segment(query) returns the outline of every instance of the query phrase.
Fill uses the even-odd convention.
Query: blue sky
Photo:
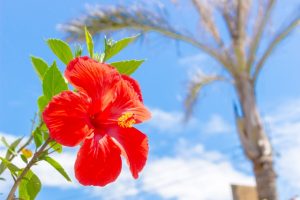
[[[133,180],[129,175],[126,165],[120,178],[113,184],[106,188],[79,187],[77,183],[67,184],[52,170],[44,164],[35,169],[45,183],[38,199],[175,199],[198,199],[202,200],[230,199],[229,183],[238,183],[253,184],[251,166],[243,156],[233,123],[232,103],[236,100],[233,89],[228,84],[220,83],[209,86],[204,90],[196,107],[195,114],[189,124],[181,125],[183,113],[183,100],[186,93],[186,87],[191,74],[195,73],[195,68],[208,72],[223,72],[209,57],[188,45],[151,34],[142,42],[137,42],[121,53],[116,59],[147,58],[146,62],[134,75],[141,85],[143,91],[145,103],[152,111],[153,119],[139,128],[149,135],[150,145],[149,162],[138,181]],[[0,1],[0,135],[23,136],[30,132],[31,121],[37,109],[36,100],[41,93],[41,85],[30,63],[29,55],[40,56],[50,64],[55,58],[45,43],[46,38],[63,38],[64,34],[57,30],[57,25],[76,17],[84,11],[87,4],[112,4],[118,2],[130,3],[134,1],[81,1],[67,0],[39,1],[35,0],[21,1]],[[299,193],[300,189],[300,163],[297,159],[297,152],[300,152],[300,63],[299,59],[300,33],[298,29],[273,55],[262,72],[257,87],[258,103],[269,134],[276,149],[276,166],[279,176],[280,195],[284,200]],[[170,5],[169,1],[165,0],[168,17],[179,27],[184,27],[186,21],[192,22],[186,25],[193,29],[196,15],[190,5],[183,3],[183,7],[179,8]],[[278,4],[272,25],[275,29],[287,14],[296,6],[297,0],[287,0]],[[71,174],[76,149],[66,149],[65,153],[56,156]],[[101,49],[103,45],[98,41],[96,48]],[[0,190],[8,189],[0,182]],[[182,15],[177,13],[189,13],[189,15]],[[64,66],[59,62],[61,71]]]

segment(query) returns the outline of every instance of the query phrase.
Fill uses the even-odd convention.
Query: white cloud
[[[204,54],[200,53],[201,54],[196,54],[182,57],[178,60],[179,64],[185,66],[194,67],[198,67],[200,63],[203,63],[207,58],[208,57]]]
[[[251,178],[235,170],[230,163],[225,161],[217,163],[211,162],[203,159],[195,158],[188,159],[177,157],[173,158],[165,157],[148,165],[147,174],[150,175],[143,178],[144,186],[144,190],[150,193],[154,193],[159,195],[164,199],[174,198],[179,200],[192,199],[210,200],[208,199],[220,200],[231,199],[230,184],[234,183],[243,184],[253,184]]]
[[[183,116],[182,113],[178,112],[168,112],[158,109],[151,109],[152,117],[150,121],[149,122],[150,125],[159,129],[162,131],[173,129],[178,126],[178,124],[182,123]]]
[[[122,200],[127,198],[128,197],[136,196],[137,195],[141,192],[138,186],[138,184],[137,180],[133,179],[131,174],[128,168],[128,166],[125,166],[126,164],[123,167],[120,175],[116,181],[104,187],[93,187],[88,190],[89,193],[94,197],[102,197],[103,199],[110,200]]]
[[[212,60],[205,54],[201,53],[197,53],[199,54],[190,55],[182,57],[178,60],[179,65],[183,66],[183,67],[187,68],[187,74],[190,80],[194,79],[196,76],[196,78],[209,76],[213,76],[221,72],[220,70],[220,66],[217,64]]]
[[[151,120],[147,123],[147,125],[161,132],[181,133],[182,133],[184,129],[188,128],[192,128],[195,127],[196,123],[195,119],[191,119],[188,123],[184,124],[184,116],[183,112],[176,111],[172,111],[168,112],[160,109],[154,108],[155,109],[151,109],[152,116]]]
[[[4,137],[6,141],[10,144],[20,137],[20,136],[18,137],[14,135],[9,134],[1,132],[0,133],[0,138],[3,137]],[[0,148],[4,148],[5,147],[3,143],[1,141],[0,143]],[[23,140],[24,141],[28,138],[24,137]]]
[[[282,155],[279,160],[278,158],[278,164],[277,162],[278,168],[279,178],[284,180],[284,181],[289,183],[292,187],[298,189],[296,190],[300,190],[300,171],[299,173],[300,165],[299,156],[300,150],[300,146],[295,146],[297,147],[290,148],[282,152]],[[297,194],[299,195],[300,193],[298,192]]]
[[[63,176],[54,169],[51,165],[44,161],[39,162],[38,165],[34,166],[32,169],[38,176],[43,184],[43,185],[52,187],[69,188],[77,187],[79,186],[75,178],[74,173],[74,164],[76,157],[76,152],[64,152],[61,154],[54,153],[54,154],[50,156],[55,159],[58,163],[60,163],[70,177],[72,181],[73,182],[68,182]],[[51,178],[49,178],[49,175],[51,175]]]
[[[287,102],[283,103],[274,109],[270,113],[269,115],[265,117],[266,122],[274,124],[290,122],[296,122],[300,120],[300,114],[299,116],[300,110],[300,99],[292,99],[294,100],[285,101]]]
[[[203,129],[203,132],[207,133],[216,134],[223,133],[227,133],[232,131],[232,127],[219,115],[215,114],[210,117],[210,118],[204,125],[202,129]]]
[[[283,197],[288,198],[296,194],[300,195],[300,193],[295,191],[300,191],[300,162],[299,158],[300,150],[300,99],[293,99],[295,100],[288,101],[279,106],[270,113],[265,119],[267,127],[271,137],[275,152],[280,154],[275,158],[277,171],[279,179],[280,189],[283,190]]]
[[[189,122],[184,123],[184,113],[179,111],[167,111],[156,108],[151,109],[152,117],[150,121],[146,124],[151,128],[160,132],[165,133],[186,133],[191,131],[195,132],[199,132],[202,134],[213,134],[228,133],[234,130],[228,122],[224,120],[222,116],[215,114],[211,115],[207,121],[200,121],[195,118],[191,118]]]
[[[140,176],[139,181],[134,180],[129,171],[127,166],[124,166],[121,174],[117,181],[104,188],[92,188],[92,195],[96,197],[102,197],[109,200],[122,200],[131,197],[136,197],[142,194],[152,194],[160,196],[163,199],[168,199],[172,198],[180,200],[191,199],[209,200],[213,198],[215,200],[227,200],[231,199],[231,191],[230,184],[254,185],[254,181],[253,178],[240,172],[234,168],[228,159],[222,154],[216,151],[206,151],[202,145],[191,146],[187,140],[179,140],[176,150],[176,156],[166,156],[150,160],[143,171]]]
[[[156,194],[160,196],[164,199],[169,199],[173,198],[179,200],[192,199],[211,200],[209,199],[220,200],[232,199],[230,185],[234,183],[249,185],[255,184],[252,178],[236,170],[228,160],[221,153],[212,151],[206,151],[201,144],[188,148],[186,141],[178,145],[179,150],[177,156],[173,157],[163,157],[153,161],[146,167],[144,175],[142,178],[143,186],[143,190],[147,192]]]

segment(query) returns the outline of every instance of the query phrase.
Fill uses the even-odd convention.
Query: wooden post
[[[257,194],[256,187],[252,186],[232,185],[231,185],[233,197],[233,200],[258,200]]]

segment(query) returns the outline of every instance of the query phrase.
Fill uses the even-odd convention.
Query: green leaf
[[[92,37],[87,28],[85,26],[85,33],[86,43],[89,54],[92,59],[94,57],[93,53],[94,55],[94,46]]]
[[[99,56],[99,62],[104,62],[105,53],[101,53]]]
[[[41,130],[43,133],[43,137],[45,141],[49,138],[49,134],[46,129],[46,132],[45,130]]]
[[[36,147],[37,148],[41,146],[44,140],[43,141],[43,136],[41,131],[40,130],[38,126],[33,132],[33,134],[32,132],[33,136]]]
[[[67,65],[70,61],[71,60],[73,59],[73,55],[71,49],[68,44],[61,40],[57,39],[48,39],[47,42],[48,45],[52,51],[63,63]]]
[[[7,143],[4,137],[2,137],[1,140],[5,145],[7,147],[7,151],[6,154],[5,159],[10,159],[11,155],[16,155],[15,149],[19,144],[21,142],[22,138],[19,138],[17,139],[10,145]],[[0,174],[1,174],[5,171],[6,167],[6,166],[3,161],[2,161],[0,165]]]
[[[51,141],[49,144],[50,147],[55,151],[59,153],[62,153],[62,145],[54,141]]]
[[[1,174],[5,171],[6,167],[6,166],[3,162],[3,160],[0,165],[0,174]]]
[[[95,53],[94,52],[94,57],[92,58],[98,62],[101,62],[101,54]]]
[[[37,57],[31,56],[31,61],[34,68],[36,72],[40,79],[41,80],[43,80],[44,75],[46,72],[48,68],[48,64],[42,59]]]
[[[29,200],[34,200],[41,189],[41,182],[37,176],[30,170],[29,170],[25,176],[21,181],[19,187],[19,197],[20,199]]]
[[[130,75],[134,72],[135,72],[138,67],[145,61],[143,60],[130,60],[126,61],[122,61],[110,63],[110,65],[114,66],[119,72],[119,73],[123,74]]]
[[[13,141],[9,147],[12,151],[15,151],[16,148],[20,143],[23,138],[23,137],[16,139],[14,142]]]
[[[46,97],[42,95],[42,96],[39,97],[37,101],[37,102],[39,109],[40,113],[42,113],[44,109],[47,105],[49,101]]]
[[[2,136],[1,139],[2,144],[3,143],[6,148],[9,148],[9,145],[6,140],[5,137]]]
[[[79,45],[77,45],[76,44],[74,53],[75,57],[78,57],[82,55],[82,47]]]
[[[40,129],[45,135],[45,131],[46,133],[48,131],[48,129],[45,123],[42,123],[41,127],[40,125]],[[47,139],[46,137],[45,141]]]
[[[71,182],[71,179],[70,178],[62,166],[56,161],[52,158],[48,156],[46,156],[42,159],[44,160],[50,164],[52,166],[63,176],[64,176],[67,181]]]
[[[16,147],[18,146],[22,139],[23,138],[19,138],[17,139],[9,145],[8,144],[3,136],[2,139],[1,139],[5,145],[6,142],[7,146],[8,150],[7,150],[5,158],[8,159],[9,159],[12,154],[14,155],[18,154],[15,152]]]
[[[25,158],[27,157],[22,154],[20,154],[21,159],[27,164],[28,162],[27,158]]]
[[[136,35],[136,36],[125,38],[121,40],[117,41],[114,43],[113,44],[112,40],[105,40],[105,55],[103,61],[105,61],[109,59],[120,52],[123,49],[131,43],[136,40],[139,35]]]
[[[39,155],[38,160],[40,161],[44,159],[44,157],[49,155],[49,150],[46,150],[44,151]]]
[[[61,73],[57,67],[55,61],[50,68],[49,68],[44,76],[43,83],[43,92],[45,97],[49,100],[55,95],[63,91],[68,89],[67,83],[65,81]]]
[[[20,172],[20,170],[17,166],[13,164],[8,160],[4,158],[0,157],[0,160],[1,158],[3,164],[4,164],[6,168],[8,168],[11,173],[12,174],[16,176],[16,174],[19,170]]]
[[[112,38],[108,38],[108,40],[105,35],[105,40],[104,41],[105,45],[105,49],[107,49],[111,47],[115,42]]]

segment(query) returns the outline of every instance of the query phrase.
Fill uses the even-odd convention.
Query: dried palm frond
[[[194,109],[194,107],[198,100],[199,96],[200,93],[204,86],[206,86],[216,81],[226,80],[224,79],[226,78],[216,75],[211,75],[207,74],[200,70],[198,70],[193,76],[192,78],[191,76],[190,82],[188,86],[187,92],[188,92],[184,102],[185,110],[185,120],[187,121],[191,116]]]
[[[254,70],[253,78],[254,82],[257,80],[259,73],[264,65],[264,64],[271,54],[273,52],[280,42],[284,40],[288,35],[292,33],[292,32],[295,28],[300,26],[300,12],[298,12],[298,15],[293,19],[285,26],[278,31],[269,43],[266,49],[263,53],[261,57],[258,61],[257,63],[254,67],[255,71]],[[300,6],[299,9],[300,11]]]
[[[118,31],[116,30],[128,29],[140,32],[157,31],[165,34],[180,35],[184,35],[180,31],[170,25],[166,19],[163,15],[144,8],[140,6],[136,5],[130,7],[118,6],[106,6],[98,5],[92,8],[88,8],[87,14],[83,16],[73,20],[65,24],[59,25],[59,29],[67,33],[67,39],[72,40],[84,40],[84,26],[86,26],[92,35],[103,33],[108,33]]]
[[[223,45],[223,42],[220,36],[219,30],[218,29],[214,20],[213,14],[213,10],[209,3],[205,1],[197,0],[192,0],[193,3],[199,14],[201,18],[200,22],[208,32],[212,35],[216,42],[221,46]]]
[[[104,6],[98,5],[93,8],[88,10],[87,14],[79,18],[73,20],[68,23],[59,25],[59,29],[66,33],[68,40],[84,40],[84,27],[86,26],[92,35],[104,33],[114,32],[122,30],[133,30],[142,33],[153,31],[174,39],[183,41],[192,45],[202,50],[212,56],[224,66],[230,68],[230,64],[225,59],[223,52],[217,52],[215,48],[210,45],[200,41],[190,33],[187,31],[180,30],[171,25],[165,17],[157,12],[149,10],[137,5],[129,7],[119,6]]]
[[[259,11],[256,19],[256,23],[254,27],[254,33],[251,39],[251,42],[249,52],[249,59],[247,65],[247,69],[248,67],[249,71],[255,59],[255,56],[259,46],[263,33],[265,30],[265,28],[271,16],[271,14],[273,10],[275,2],[275,0],[269,0],[264,4],[263,2],[259,2]]]

